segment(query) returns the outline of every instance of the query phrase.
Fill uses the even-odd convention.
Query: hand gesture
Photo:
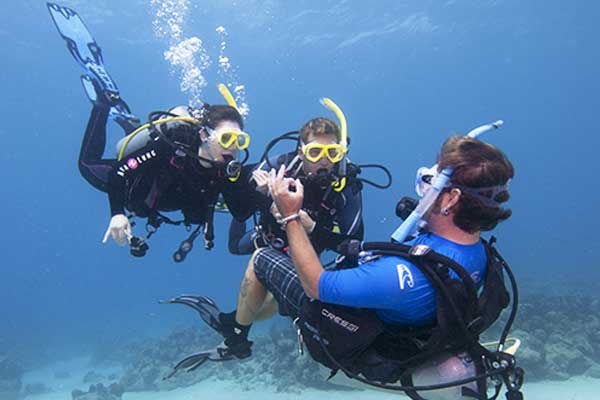
[[[273,169],[269,172],[268,186],[270,194],[274,201],[280,214],[284,218],[299,212],[303,204],[304,190],[302,183],[297,179],[285,177],[285,166],[281,166],[277,172]]]
[[[130,240],[132,236],[131,225],[128,218],[122,214],[117,214],[111,218],[108,229],[105,234],[102,242],[106,243],[111,235],[116,243],[120,245],[124,245],[129,238]]]
[[[264,195],[266,195],[268,188],[268,180],[269,174],[267,171],[261,170],[260,169],[252,172],[252,178],[256,183],[256,187],[258,191]]]

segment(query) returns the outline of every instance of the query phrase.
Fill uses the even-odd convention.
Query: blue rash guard
[[[422,325],[434,322],[436,309],[435,290],[428,279],[415,265],[403,258],[395,256],[383,256],[375,260],[363,263],[356,268],[323,272],[320,278],[318,287],[320,300],[324,302],[360,308],[371,308],[376,310],[378,317],[386,323],[408,325]],[[472,245],[463,245],[455,243],[431,233],[427,233],[419,236],[406,244],[425,244],[437,252],[452,259],[464,267],[474,280],[479,290],[485,280],[486,264],[487,259],[485,249],[481,241]],[[453,278],[458,277],[451,272]]]

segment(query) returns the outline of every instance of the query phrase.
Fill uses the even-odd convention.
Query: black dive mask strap
[[[274,139],[268,143],[261,157],[259,162],[264,162],[272,169],[276,167],[271,164],[270,159],[270,151],[280,142],[284,140],[289,140],[293,141],[297,143],[295,151],[299,145],[299,140],[300,136],[299,131],[290,131],[279,136]]]

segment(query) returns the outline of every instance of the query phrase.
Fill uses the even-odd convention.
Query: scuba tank
[[[120,140],[116,146],[116,154],[119,161],[147,145],[151,140],[157,140],[159,136],[152,130],[156,129],[160,132],[157,133],[167,136],[172,132],[180,131],[182,129],[196,128],[199,132],[201,128],[200,122],[192,116],[190,110],[184,106],[177,106],[164,113],[154,113],[158,118],[151,120]]]

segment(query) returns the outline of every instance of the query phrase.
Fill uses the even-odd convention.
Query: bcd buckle
[[[414,244],[409,250],[409,255],[416,257],[422,257],[427,255],[431,250],[432,249],[428,246],[423,244]]]

